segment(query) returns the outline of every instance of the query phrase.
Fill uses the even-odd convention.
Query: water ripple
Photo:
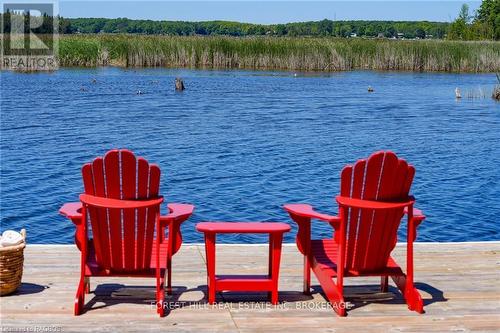
[[[112,148],[129,148],[162,167],[161,191],[169,202],[191,202],[197,206],[195,214],[182,228],[186,242],[199,242],[203,239],[193,228],[201,220],[290,221],[281,207],[286,202],[307,202],[328,213],[337,213],[333,198],[339,189],[339,173],[343,166],[380,149],[391,149],[410,161],[418,169],[412,192],[417,196],[417,206],[426,212],[428,219],[420,226],[419,241],[436,241],[500,240],[500,227],[497,220],[500,215],[500,105],[489,99],[456,101],[453,96],[456,85],[462,89],[493,86],[495,75],[390,73],[356,72],[295,78],[285,72],[203,71],[157,69],[131,70],[105,69],[65,69],[49,74],[26,75],[7,72],[1,72],[1,161],[0,196],[2,229],[26,227],[31,243],[72,243],[74,230],[72,224],[56,214],[62,203],[76,200],[82,189],[80,170],[82,164]],[[226,235],[221,242],[267,242],[267,237],[250,235]],[[327,225],[318,222],[313,229],[314,237],[330,237],[332,232]],[[187,88],[183,93],[175,93],[172,80],[178,76],[183,77]],[[296,229],[294,225],[292,232],[286,235],[286,242],[293,242]],[[375,87],[374,94],[365,92],[368,85]]]

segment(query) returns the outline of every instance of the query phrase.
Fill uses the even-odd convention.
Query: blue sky
[[[472,12],[479,7],[481,1],[410,1],[405,0],[393,1],[379,1],[375,0],[355,1],[250,1],[210,1],[206,0],[198,1],[113,1],[67,0],[59,2],[59,13],[65,17],[105,17],[110,18],[125,17],[133,19],[170,20],[200,21],[209,20],[225,20],[266,24],[320,20],[325,18],[333,20],[412,20],[451,21],[456,17],[462,4],[468,3]]]

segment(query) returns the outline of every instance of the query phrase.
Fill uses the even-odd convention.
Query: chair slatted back
[[[96,258],[99,265],[103,268],[116,271],[134,271],[149,268],[155,231],[156,216],[159,212],[159,208],[122,209],[113,209],[89,207],[87,211],[87,216],[91,226]],[[91,163],[85,164],[82,169],[84,188],[85,193],[101,197],[126,200],[139,199],[148,199],[157,197],[159,192],[160,168],[156,165],[150,164],[142,157],[136,158],[134,154],[127,150],[111,150],[102,157],[98,157]]]
[[[391,252],[397,241],[397,232],[404,213],[403,208],[380,211],[376,211],[369,209],[361,209],[351,208],[345,210],[347,223],[346,228],[346,257],[345,268],[361,272],[380,269],[386,266]],[[344,168],[341,173],[341,196],[367,200],[384,201],[399,201],[407,199],[414,176],[416,170],[404,160],[398,158],[393,152],[376,152],[366,160],[358,160],[353,166],[349,165]]]

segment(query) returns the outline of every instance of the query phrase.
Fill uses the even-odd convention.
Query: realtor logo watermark
[[[57,2],[13,2],[3,2],[1,17],[1,33],[2,37],[1,54],[1,68],[22,71],[49,71],[58,69],[57,57],[58,45],[58,6]]]

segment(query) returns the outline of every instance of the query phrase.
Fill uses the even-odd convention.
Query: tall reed
[[[472,42],[429,40],[410,40],[313,38],[247,37],[243,38],[215,36],[211,37],[146,36],[142,35],[104,35],[81,35],[61,36],[59,56],[61,66],[90,66],[113,65],[132,67],[162,67],[271,69],[302,71],[339,71],[357,69],[420,71],[480,72],[491,72],[500,71],[500,42]]]

